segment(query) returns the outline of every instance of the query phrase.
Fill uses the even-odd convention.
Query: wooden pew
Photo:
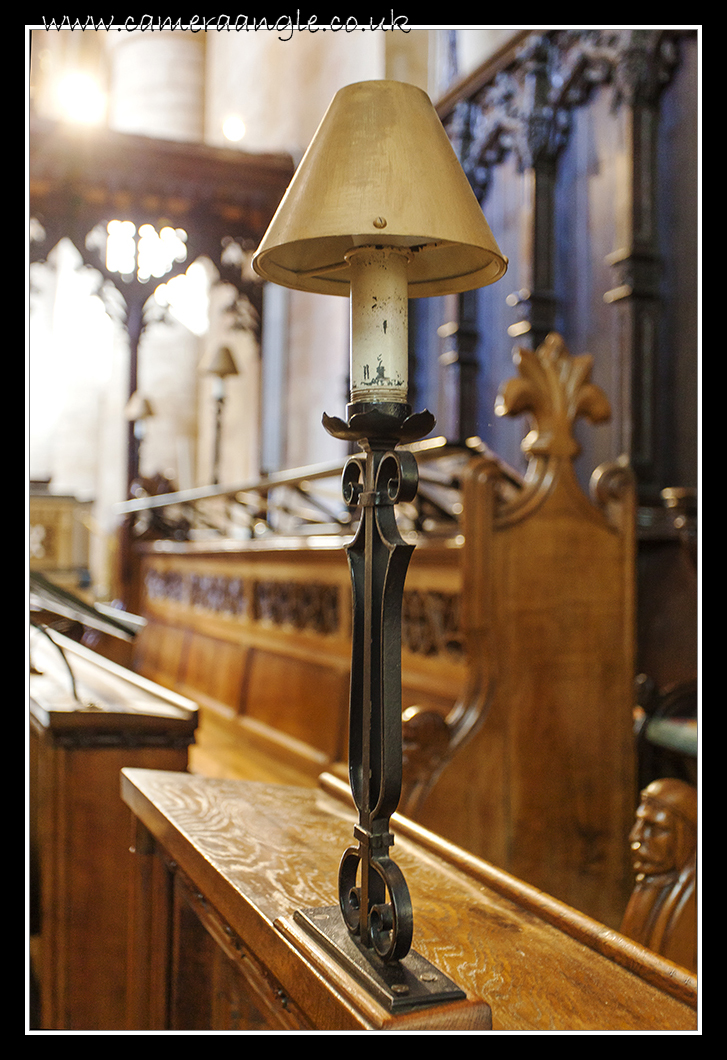
[[[572,357],[555,334],[536,351],[516,352],[517,376],[503,387],[497,413],[528,416],[530,429],[523,444],[529,469],[518,484],[487,454],[472,461],[464,474],[462,532],[443,540],[419,538],[407,578],[403,610],[402,674],[406,771],[401,811],[452,841],[617,928],[632,886],[626,843],[636,798],[632,744],[634,521],[632,475],[622,462],[597,469],[590,499],[575,481],[573,422],[582,415],[597,423],[608,417],[607,399],[590,381],[589,355]],[[345,773],[350,652],[350,582],[341,538],[205,543],[163,541],[139,546],[140,610],[148,625],[135,642],[135,669],[200,703],[200,727],[190,766],[204,775],[312,785],[325,767]]]
[[[633,730],[634,582],[634,480],[623,461],[595,469],[589,499],[576,482],[573,461],[578,452],[572,426],[580,414],[597,423],[608,417],[608,405],[602,392],[590,382],[591,357],[571,357],[558,336],[553,335],[536,351],[516,350],[517,377],[503,385],[496,408],[500,415],[526,414],[531,428],[522,445],[529,462],[522,489],[515,495],[499,495],[497,470],[486,462],[472,465],[464,493],[464,537],[474,546],[463,551],[464,625],[469,666],[468,684],[452,716],[466,715],[469,701],[482,704],[462,746],[458,746],[430,792],[407,812],[429,828],[602,921],[617,928],[632,885],[625,840],[631,826],[635,797]]]
[[[414,950],[462,989],[465,998],[397,1014],[329,955],[301,926],[295,911],[335,906],[339,856],[349,843],[355,818],[349,794],[333,775],[322,777],[320,790],[133,769],[122,772],[123,798],[134,815],[133,891],[128,1028],[132,1030],[463,1031],[689,1031],[697,1028],[697,982],[690,973],[397,814],[391,821],[396,838],[393,855],[407,878],[414,908]]]

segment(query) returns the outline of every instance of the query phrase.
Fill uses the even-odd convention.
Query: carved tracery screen
[[[698,41],[695,32],[672,30],[536,30],[516,38],[511,48],[451,92],[439,105],[440,114],[510,266],[505,282],[452,300],[429,300],[413,304],[416,401],[436,410],[440,428],[452,438],[477,434],[511,464],[520,467],[521,425],[499,420],[493,412],[498,386],[509,375],[513,345],[538,345],[549,331],[558,331],[571,349],[587,350],[595,356],[595,381],[605,390],[614,408],[611,424],[584,437],[583,483],[595,465],[627,453],[637,474],[642,498],[648,499],[666,485],[696,486],[697,418],[697,273]]]
[[[130,344],[129,395],[136,390],[137,353],[142,333],[157,312],[152,297],[161,276],[135,269],[135,252],[140,251],[141,239],[131,240],[131,265],[109,264],[106,246],[107,225],[120,222],[134,233],[143,233],[145,225],[158,234],[169,231],[184,234],[185,252],[163,276],[165,283],[186,269],[189,263],[203,257],[212,263],[221,283],[231,288],[229,311],[234,327],[258,333],[263,288],[249,266],[250,259],[293,174],[293,161],[288,155],[254,154],[112,131],[67,126],[62,123],[31,117],[29,135],[30,262],[43,262],[62,238],[69,239],[86,265],[117,291],[113,304],[119,304]],[[138,460],[131,424],[129,428],[129,483],[134,479]]]

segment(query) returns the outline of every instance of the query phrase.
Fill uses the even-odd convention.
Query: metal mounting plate
[[[412,950],[401,960],[386,963],[372,950],[365,950],[348,931],[338,906],[295,910],[294,920],[301,925],[382,1004],[394,1013],[466,999],[466,995],[456,984],[421,955]]]

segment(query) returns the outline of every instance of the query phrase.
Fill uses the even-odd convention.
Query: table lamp
[[[395,505],[416,495],[418,476],[414,455],[396,446],[425,437],[435,425],[430,411],[413,413],[408,401],[408,299],[461,292],[498,281],[508,267],[427,94],[411,84],[382,80],[350,84],[335,95],[279,206],[252,262],[262,278],[296,290],[350,297],[350,397],[346,419],[323,414],[324,427],[335,437],[356,441],[363,452],[351,457],[343,472],[343,496],[348,506],[362,508],[358,529],[347,549],[353,592],[353,613],[349,737],[349,778],[359,817],[352,845],[342,855],[338,878],[339,907],[299,911],[298,917],[394,1011],[463,997],[460,989],[412,950],[413,912],[406,880],[389,853],[394,840],[389,823],[400,799],[402,772],[401,662],[401,607],[405,577],[413,547],[402,539],[396,526]]]
[[[210,375],[212,379],[212,396],[215,403],[215,419],[212,485],[219,485],[219,472],[221,453],[223,408],[225,396],[224,381],[226,377],[239,375],[232,351],[226,346],[214,347],[203,359],[199,367],[200,373]]]

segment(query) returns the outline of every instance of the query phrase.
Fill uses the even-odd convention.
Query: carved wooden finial
[[[611,413],[609,402],[600,387],[590,381],[594,358],[588,353],[572,357],[561,336],[553,331],[535,351],[517,347],[512,356],[520,376],[504,383],[496,400],[495,411],[500,416],[529,413],[533,422],[533,427],[522,443],[522,450],[530,457],[575,457],[580,449],[573,435],[573,426],[577,416],[584,416],[594,423],[608,421]]]

